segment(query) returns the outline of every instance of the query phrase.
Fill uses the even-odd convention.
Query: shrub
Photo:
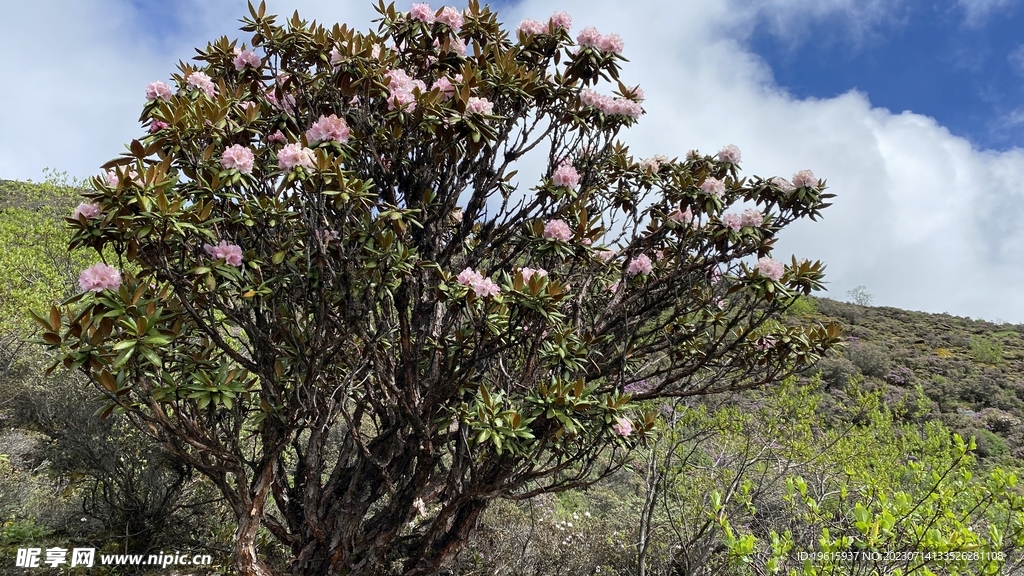
[[[615,137],[642,115],[642,91],[619,82],[621,40],[588,29],[572,43],[565,14],[509,35],[490,10],[473,1],[466,13],[415,6],[409,14],[381,4],[378,33],[314,26],[294,15],[285,26],[252,5],[242,29],[252,35],[245,45],[222,38],[199,52],[198,65],[182,64],[171,84],[150,84],[142,118],[148,132],[103,168],[72,226],[72,248],[89,247],[103,258],[79,274],[80,295],[39,317],[43,338],[67,367],[83,371],[110,402],[101,416],[124,412],[139,428],[155,431],[168,450],[216,483],[238,521],[233,557],[242,575],[264,575],[272,571],[256,548],[263,528],[291,551],[293,573],[377,574],[393,567],[409,575],[436,572],[459,552],[488,503],[501,496],[525,497],[589,484],[621,467],[621,456],[651,431],[656,415],[633,400],[713,393],[769,384],[812,364],[838,341],[837,325],[785,326],[773,320],[796,298],[822,288],[822,263],[771,258],[777,233],[799,218],[817,218],[830,196],[809,170],[787,179],[740,178],[735,146],[713,155],[637,160]],[[644,379],[658,385],[634,396],[622,393],[621,384]],[[543,164],[541,174],[515,175],[530,154]],[[741,201],[759,209],[737,214]]]
[[[971,337],[970,344],[971,355],[975,362],[989,364],[997,364],[1001,362],[1003,351],[1001,343],[982,337]]]
[[[882,378],[888,373],[890,361],[888,351],[877,345],[869,343],[855,343],[847,346],[846,353],[850,360],[857,368],[861,373],[867,376]]]

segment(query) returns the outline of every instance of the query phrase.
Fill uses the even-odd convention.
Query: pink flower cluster
[[[328,117],[321,115],[319,119],[306,131],[306,137],[309,142],[336,141],[342,143],[348,142],[350,135],[350,129],[344,119],[338,117],[334,114]]]
[[[294,143],[284,146],[277,154],[279,167],[286,172],[291,171],[294,167],[299,166],[312,170],[315,166],[314,162],[315,158],[312,150],[308,148],[303,147],[298,143]]]
[[[652,261],[646,254],[637,255],[633,260],[631,260],[627,267],[627,273],[632,276],[639,274],[649,274],[652,270]]]
[[[667,216],[674,222],[692,223],[694,217],[691,208],[687,207],[685,211],[677,208]]]
[[[441,22],[447,25],[454,31],[458,31],[464,23],[463,14],[454,8],[445,6],[436,17],[436,21]]]
[[[404,70],[398,69],[394,69],[385,73],[385,77],[388,79],[389,97],[388,98],[389,110],[393,110],[397,108],[406,112],[413,112],[416,108],[416,103],[413,90],[418,88],[421,93],[426,91],[426,84],[421,80],[411,78]]]
[[[606,96],[589,89],[581,90],[580,96],[580,100],[582,104],[596,108],[608,115],[621,115],[630,117],[635,119],[640,117],[643,113],[643,109],[639,102],[630,99],[624,98]]]
[[[413,3],[409,13],[410,19],[417,20],[428,23],[431,23],[435,21],[435,14],[428,4],[422,3]]]
[[[606,262],[610,261],[611,259],[615,257],[616,253],[614,250],[609,249],[605,248],[596,250],[595,254],[601,261]]]
[[[572,189],[576,188],[580,180],[580,175],[572,165],[568,163],[562,163],[555,171],[552,176],[552,181],[555,186],[566,187]]]
[[[700,185],[700,189],[706,193],[711,194],[717,197],[721,198],[724,194],[726,190],[726,187],[724,182],[716,178],[709,177]]]
[[[807,187],[816,187],[818,184],[818,180],[811,170],[802,170],[793,175],[792,183],[796,188]]]
[[[105,173],[105,177],[107,184],[111,187],[116,187],[119,185],[120,179],[116,170],[114,169],[110,169]],[[137,171],[131,170],[127,173],[129,181],[133,181],[138,176]]]
[[[248,174],[252,173],[254,162],[254,153],[247,147],[235,144],[226,148],[221,157],[221,162],[224,167],[230,169],[236,169],[243,174]]]
[[[244,49],[237,52],[233,62],[236,70],[241,71],[247,66],[255,69],[259,69],[262,62],[260,57],[254,52],[248,49]]]
[[[720,150],[716,155],[720,161],[735,164],[741,163],[741,153],[738,147],[734,145],[729,145]]]
[[[567,12],[559,11],[552,14],[548,22],[544,23],[529,19],[524,20],[517,26],[517,33],[522,33],[527,36],[548,34],[550,31],[562,29],[567,31],[571,29],[572,23],[571,17]]]
[[[485,115],[493,115],[493,103],[484,98],[476,97],[470,97],[467,102],[466,109],[466,114],[475,113]]]
[[[732,213],[724,214],[721,218],[723,225],[735,231],[739,231],[743,227],[742,216],[738,214]]]
[[[147,100],[151,101],[158,98],[167,101],[169,101],[172,95],[171,89],[167,84],[157,81],[147,85],[146,92],[146,96]]]
[[[196,71],[190,74],[187,79],[187,84],[200,90],[206,94],[210,98],[214,97],[217,93],[216,87],[210,76],[203,72]]]
[[[434,88],[440,91],[442,99],[446,100],[454,97],[457,88],[447,76],[443,76],[434,83]],[[458,74],[454,77],[457,82],[462,82],[462,74]]]
[[[741,216],[743,226],[753,227],[757,227],[763,224],[764,220],[763,214],[759,211],[752,209],[746,209]]]
[[[759,259],[756,268],[760,274],[774,281],[778,281],[784,274],[784,265],[778,261],[766,256]]]
[[[237,267],[242,266],[242,251],[239,245],[229,244],[223,239],[218,245],[205,244],[204,249],[210,258],[217,260],[224,260],[226,264]]]
[[[567,241],[572,238],[572,231],[566,222],[560,219],[552,219],[545,224],[544,231],[544,235],[546,238],[560,241]]]
[[[581,47],[587,47],[596,49],[605,52],[619,54],[624,48],[624,43],[621,37],[616,34],[604,35],[600,34],[596,28],[589,27],[582,30],[577,38],[577,44]]]
[[[81,216],[87,219],[92,219],[100,217],[102,215],[102,211],[100,207],[93,203],[80,203],[73,212],[72,218],[76,220]]]
[[[283,143],[287,141],[286,137],[280,129],[271,134],[267,138],[267,142],[272,143]]]
[[[539,278],[546,277],[548,273],[543,269],[534,269],[527,267],[522,267],[521,272],[524,282],[530,283],[531,278],[535,276]]]
[[[617,420],[617,423],[612,426],[613,431],[618,435],[625,437],[629,436],[632,432],[633,428],[631,423],[628,419],[619,417]]]
[[[105,289],[109,289],[116,290],[120,285],[121,279],[119,271],[111,266],[102,263],[98,263],[80,272],[79,285],[81,290],[98,292]]]
[[[475,294],[479,297],[494,296],[500,292],[500,287],[489,278],[485,278],[479,273],[468,267],[457,276],[457,282],[462,285],[472,288]]]
[[[780,177],[773,177],[770,182],[784,192],[789,192],[795,189],[793,185],[789,181],[784,178]]]
[[[167,123],[162,121],[156,120],[151,123],[148,130],[149,134],[154,134],[159,131],[169,127]]]

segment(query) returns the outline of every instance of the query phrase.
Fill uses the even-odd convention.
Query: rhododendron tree
[[[238,521],[233,559],[242,575],[274,573],[256,547],[261,528],[291,551],[294,574],[433,574],[462,548],[479,515],[494,498],[523,498],[591,483],[620,466],[631,447],[647,438],[656,420],[636,400],[709,394],[765,386],[813,363],[838,340],[837,326],[788,326],[771,319],[822,284],[822,263],[769,261],[778,232],[797,219],[818,217],[829,196],[807,171],[789,182],[740,177],[738,147],[712,155],[635,159],[616,135],[641,117],[643,91],[619,82],[623,39],[586,29],[574,42],[567,13],[510,32],[474,0],[465,11],[416,4],[410,14],[382,4],[376,32],[312,25],[294,16],[281,26],[259,6],[244,21],[247,45],[221,37],[170,78],[147,87],[139,137],[94,180],[74,220],[72,247],[91,247],[105,263],[83,272],[82,292],[41,318],[46,340],[67,367],[84,371],[111,402],[101,415],[123,417],[164,444],[218,486]],[[722,214],[753,210],[731,227]]]

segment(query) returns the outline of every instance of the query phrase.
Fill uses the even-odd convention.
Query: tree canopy
[[[800,218],[817,218],[831,196],[809,170],[784,178],[739,177],[740,151],[729,145],[716,154],[636,159],[617,137],[643,115],[643,91],[620,81],[622,40],[587,27],[573,39],[569,15],[557,12],[546,22],[524,21],[513,34],[502,28],[493,12],[473,1],[466,11],[415,4],[408,14],[381,3],[375,33],[276,17],[253,5],[242,26],[250,41],[215,40],[165,82],[150,83],[141,120],[147,132],[107,165],[69,221],[72,248],[91,248],[100,260],[79,275],[80,293],[39,317],[46,340],[67,367],[84,371],[111,402],[99,415],[119,414],[169,447],[219,488],[238,520],[234,558],[242,574],[271,574],[255,546],[261,526],[292,551],[295,574],[429,574],[453,559],[488,502],[586,485],[622,464],[622,455],[648,435],[657,420],[635,400],[702,395],[765,386],[810,365],[839,340],[837,325],[786,326],[775,319],[800,296],[822,288],[821,262],[775,260],[771,252],[779,231]]]

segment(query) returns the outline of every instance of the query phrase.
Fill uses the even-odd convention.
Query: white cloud
[[[980,27],[985,25],[991,17],[1000,12],[1003,12],[1014,8],[1019,4],[1019,0],[957,0],[957,5],[964,11],[964,24],[969,27]]]
[[[881,305],[1024,322],[1024,228],[1024,198],[1018,183],[1024,181],[1024,151],[981,152],[928,117],[873,108],[867,94],[852,92],[829,99],[796,100],[774,83],[770,68],[744,45],[756,25],[809,41],[838,32],[859,39],[900,18],[898,3],[800,0],[624,3],[611,0],[530,0],[502,14],[509,29],[523,17],[544,18],[557,8],[573,13],[575,31],[589,25],[624,36],[626,47],[623,81],[645,87],[647,116],[624,136],[639,158],[657,153],[681,155],[694,147],[711,153],[732,142],[743,150],[745,174],[788,176],[807,167],[826,179],[837,198],[821,222],[797,225],[783,233],[776,256],[792,254],[825,260],[833,296],[841,299],[853,286],[866,285]],[[13,26],[0,40],[18,84],[4,92],[0,128],[5,136],[0,153],[0,178],[38,178],[47,164],[79,176],[95,174],[97,166],[122,150],[122,144],[140,132],[137,123],[145,83],[165,77],[198,46],[223,33],[238,38],[237,21],[245,12],[244,3],[220,4],[190,0],[176,4],[176,26],[158,39],[146,37],[147,25],[125,0],[94,0],[58,3],[51,1],[4,7],[6,21],[47,22],[47,34]],[[340,4],[334,0],[305,0],[297,5],[301,16],[330,24],[341,21],[366,30],[375,16],[370,1]],[[269,9],[290,11],[296,6],[274,1]]]

